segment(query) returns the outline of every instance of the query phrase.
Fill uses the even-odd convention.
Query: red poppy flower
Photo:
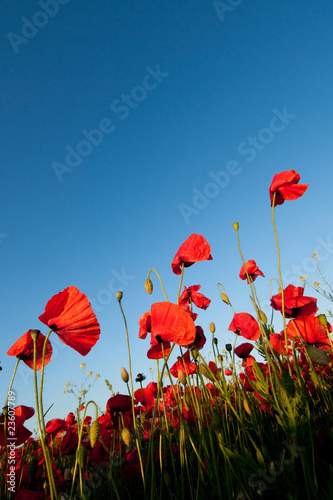
[[[134,392],[134,397],[137,403],[141,403],[146,406],[150,407],[154,406],[155,402],[155,398],[153,394],[150,389],[146,388],[138,389]]]
[[[157,341],[170,342],[183,346],[186,346],[190,344],[195,340],[196,332],[196,327],[189,313],[180,306],[169,302],[161,302],[159,303],[154,303],[151,308],[151,331]]]
[[[127,395],[118,394],[108,399],[110,400],[107,401],[106,410],[110,413],[111,413],[119,411],[126,411],[124,412],[131,410],[132,406],[132,402],[131,397]]]
[[[202,349],[206,342],[206,338],[204,334],[203,328],[201,326],[197,325],[196,328],[196,336],[194,341],[189,347],[191,348],[189,349],[196,348],[199,350]]]
[[[183,371],[185,375],[196,373],[196,367],[195,363],[191,362],[190,361],[190,353],[188,349],[183,356],[178,358],[178,359],[170,369],[170,373],[176,378],[178,378],[178,370],[182,370]]]
[[[249,343],[244,343],[236,347],[234,351],[237,356],[242,359],[247,358],[250,354],[254,347],[254,345]]]
[[[46,425],[45,429],[48,434],[55,434],[68,428],[67,427],[65,420],[57,418],[49,421]]]
[[[151,311],[148,311],[141,315],[139,319],[139,327],[140,325],[139,334],[139,338],[144,339],[146,338],[147,334],[147,333],[151,332]]]
[[[188,267],[197,262],[207,260],[212,260],[211,251],[211,247],[202,235],[199,235],[194,233],[181,245],[176,254],[172,262],[172,270],[176,275],[180,275],[181,271],[182,263],[184,263],[184,267]]]
[[[306,317],[300,316],[289,322],[287,326],[287,336],[291,339],[296,336],[302,337],[307,344],[313,345],[319,349],[325,350],[330,348],[330,343],[327,332],[325,328],[321,323],[315,315]]]
[[[35,412],[34,408],[21,405],[10,410],[9,417],[14,411],[14,420],[15,424],[13,427],[13,420],[9,420],[7,416],[7,439],[15,439],[15,446],[18,446],[24,443],[32,434],[24,425],[25,421],[29,419],[33,416]],[[4,447],[4,425],[0,425],[0,445]],[[2,414],[0,417],[0,424],[4,424],[4,417]],[[11,426],[8,425],[11,424]]]
[[[254,260],[249,260],[245,263],[245,267],[244,265],[242,265],[239,276],[242,280],[246,280],[247,278],[247,283],[249,283],[245,270],[246,265],[246,269],[249,276],[254,282],[258,275],[265,277],[263,273],[259,269],[259,268]]]
[[[75,287],[71,286],[66,288],[61,292],[51,298],[46,305],[45,312],[39,318],[41,322],[45,324],[56,333],[65,344],[71,347],[82,355],[86,355],[96,343],[100,335],[100,326],[89,302],[87,297]]]
[[[247,313],[236,313],[228,329],[234,333],[242,335],[246,339],[255,341],[260,338],[260,329],[258,324],[254,317]]]
[[[304,291],[303,287],[296,287],[291,284],[284,289],[284,305],[285,315],[287,318],[301,316],[309,316],[314,314],[318,311],[316,298],[303,296]],[[280,293],[271,298],[271,307],[276,310],[282,312],[282,294]]]
[[[270,198],[272,207],[273,203],[273,199],[274,193],[276,193],[274,206],[283,204],[285,200],[295,200],[302,196],[308,188],[308,184],[298,184],[300,179],[300,175],[294,170],[284,171],[280,173],[274,175],[273,180],[269,189]]]
[[[171,345],[170,342],[159,342],[152,333],[151,336],[151,343],[150,341],[151,346],[148,351],[146,356],[150,359],[162,359],[163,357],[163,351],[165,356],[167,357],[171,349]],[[162,347],[162,343],[163,345],[163,350]]]
[[[30,329],[18,339],[12,347],[7,351],[7,355],[15,356],[19,358],[32,369],[34,368],[34,357],[33,353],[34,349],[34,343],[30,333],[34,330]],[[45,340],[46,337],[40,332],[39,332],[36,343],[36,369],[39,370],[42,368],[42,353]],[[48,339],[45,352],[45,361],[44,365],[46,366],[51,359],[52,355],[52,345]]]
[[[184,306],[189,305],[191,301],[192,302],[198,307],[203,309],[206,310],[210,304],[211,300],[206,297],[202,294],[197,292],[201,287],[201,285],[195,285],[188,287],[184,287],[184,291],[181,295],[179,299],[179,305]]]

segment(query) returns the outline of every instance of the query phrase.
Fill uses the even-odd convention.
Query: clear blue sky
[[[159,269],[170,300],[176,301],[179,278],[171,272],[171,262],[178,248],[191,233],[203,234],[212,247],[213,261],[200,263],[185,270],[184,285],[202,284],[201,291],[213,301],[207,311],[199,311],[198,322],[209,336],[208,324],[214,320],[221,348],[235,337],[228,329],[233,312],[222,303],[216,285],[222,281],[237,312],[252,312],[248,286],[238,278],[241,263],[232,222],[239,221],[242,248],[246,259],[255,259],[267,278],[256,280],[259,297],[268,313],[269,279],[278,277],[268,189],[275,173],[294,168],[310,187],[302,198],[276,208],[285,284],[297,284],[300,273],[315,278],[308,257],[317,250],[329,277],[333,275],[333,237],[330,208],[332,184],[332,84],[333,8],[330,1],[261,1],[123,2],[27,1],[19,0],[3,4],[1,20],[1,221],[0,228],[1,282],[1,386],[4,400],[16,360],[5,353],[17,339],[31,327],[48,333],[38,319],[50,297],[72,284],[89,297],[101,326],[101,338],[91,352],[84,358],[51,335],[55,353],[45,372],[45,408],[54,403],[48,417],[64,417],[76,407],[74,397],[62,395],[67,381],[80,382],[80,362],[102,377],[90,393],[103,410],[110,394],[103,380],[108,378],[115,391],[127,391],[120,377],[121,366],[129,368],[124,327],[114,290],[124,290],[123,306],[129,326],[134,376],[141,371],[151,380],[149,368],[156,365],[145,357],[150,340],[138,340],[138,316],[150,309],[152,302],[164,300],[157,278],[153,274],[154,294],[148,297],[143,286],[150,267]],[[22,364],[16,379],[17,404],[34,406],[31,371]],[[323,302],[324,311],[331,305]]]

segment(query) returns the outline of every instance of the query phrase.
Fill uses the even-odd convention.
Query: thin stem
[[[179,305],[179,300],[181,288],[183,279],[184,269],[184,262],[182,262],[182,266],[181,273],[180,281],[178,290],[177,299],[177,305]]]

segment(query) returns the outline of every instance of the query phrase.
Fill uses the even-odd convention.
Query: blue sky
[[[101,338],[89,354],[84,358],[51,335],[55,353],[45,372],[45,408],[55,403],[48,416],[62,418],[75,409],[74,397],[62,395],[67,381],[81,383],[80,363],[85,362],[88,370],[102,375],[89,394],[103,410],[110,394],[103,379],[108,379],[117,393],[126,391],[120,375],[121,366],[129,368],[124,327],[114,290],[124,291],[123,306],[129,326],[134,376],[143,371],[149,382],[156,374],[156,365],[145,357],[150,343],[138,339],[138,318],[156,301],[164,300],[157,278],[153,275],[154,295],[148,296],[143,285],[151,266],[159,270],[170,300],[176,301],[179,279],[171,270],[171,261],[182,242],[192,233],[203,234],[212,247],[213,261],[199,263],[185,270],[184,285],[202,284],[201,291],[213,301],[207,311],[199,311],[198,322],[209,336],[208,323],[215,321],[220,348],[235,338],[228,330],[233,312],[221,302],[216,283],[222,282],[237,312],[252,312],[248,286],[238,278],[241,263],[232,222],[239,221],[242,248],[246,259],[255,259],[267,278],[256,280],[259,299],[268,313],[270,279],[278,276],[268,188],[275,173],[294,168],[309,187],[303,198],[277,207],[276,214],[285,284],[298,284],[299,274],[318,279],[311,267],[310,254],[317,250],[329,278],[333,270],[333,238],[329,205],[332,181],[332,31],[333,11],[331,2],[227,0],[223,2],[118,2],[104,1],[96,4],[71,0],[19,1],[4,4],[1,19],[1,88],[2,140],[0,251],[1,258],[2,318],[0,327],[3,400],[16,362],[5,354],[12,344],[31,327],[47,331],[38,319],[50,297],[72,284],[89,297],[101,326]],[[31,370],[20,366],[14,385],[18,404],[34,406]],[[331,306],[322,301],[323,312]],[[204,351],[209,358],[209,341]]]

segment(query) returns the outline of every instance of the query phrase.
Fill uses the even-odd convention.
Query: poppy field
[[[79,392],[78,407],[66,416],[47,421],[43,404],[44,373],[52,359],[51,333],[58,336],[62,342],[85,357],[100,338],[100,326],[87,297],[74,286],[68,287],[51,298],[39,318],[49,331],[46,336],[38,330],[27,330],[6,353],[16,360],[0,418],[0,498],[31,499],[192,499],[223,499],[250,500],[254,499],[328,500],[333,498],[333,360],[332,327],[326,315],[318,311],[317,298],[307,294],[305,281],[298,287],[282,281],[279,241],[275,221],[277,207],[287,201],[297,200],[306,192],[308,185],[299,183],[301,176],[292,169],[275,175],[269,188],[269,195],[277,254],[279,293],[270,297],[271,311],[282,318],[283,331],[275,331],[273,321],[262,311],[256,291],[255,280],[267,279],[255,260],[246,260],[241,249],[239,223],[233,223],[242,264],[239,276],[249,290],[253,307],[251,311],[236,312],[222,284],[218,283],[223,307],[232,308],[233,318],[228,329],[235,334],[235,343],[219,348],[218,325],[211,323],[207,332],[200,325],[200,309],[206,310],[212,301],[201,292],[201,285],[185,285],[186,268],[213,259],[210,245],[202,235],[193,234],[179,247],[171,263],[172,272],[180,278],[175,302],[169,301],[159,275],[154,286],[161,286],[166,301],[156,302],[138,318],[138,335],[147,345],[147,358],[156,361],[156,382],[145,383],[145,375],[132,373],[130,339],[120,291],[116,295],[123,320],[129,358],[122,361],[121,375],[126,389],[122,394],[113,395],[101,405],[106,409],[101,414],[95,401],[82,402],[83,391]],[[12,388],[19,362],[25,363],[34,373],[35,407],[15,406]],[[37,418],[39,435],[36,439],[25,425],[34,414]],[[201,353],[206,344],[211,345],[214,361],[206,361]],[[157,271],[150,269],[145,284],[146,293],[153,295],[153,284],[150,274]],[[94,410],[95,417],[86,416],[87,408]],[[141,386],[134,391],[134,381]]]

